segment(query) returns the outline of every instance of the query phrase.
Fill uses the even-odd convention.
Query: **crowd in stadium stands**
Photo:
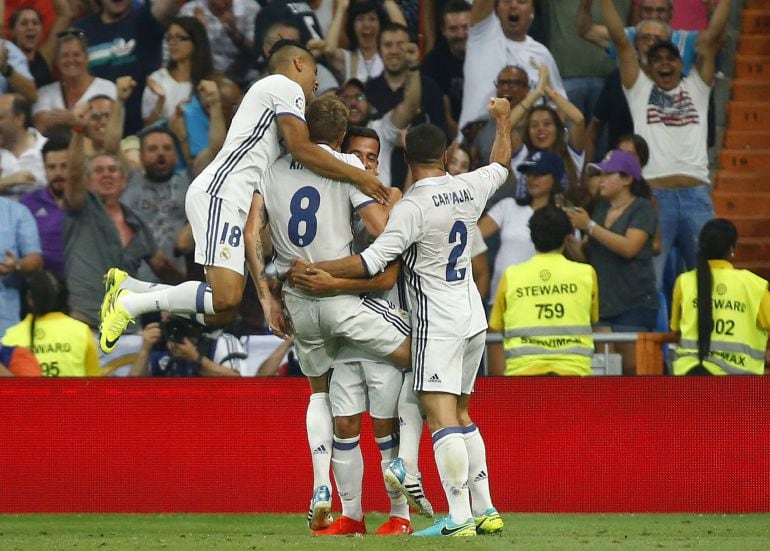
[[[473,275],[490,317],[490,331],[503,333],[503,344],[489,346],[488,373],[590,375],[591,331],[637,332],[668,331],[658,312],[671,298],[675,276],[702,265],[698,237],[713,217],[707,149],[713,134],[713,82],[732,1],[728,0],[226,0],[7,0],[0,9],[4,24],[0,45],[0,337],[0,374],[100,375],[97,346],[105,272],[116,266],[133,278],[159,285],[205,279],[201,265],[195,264],[193,234],[184,211],[188,186],[219,153],[240,103],[251,85],[267,75],[269,49],[282,38],[304,43],[318,62],[316,96],[337,95],[347,108],[348,124],[377,133],[376,150],[349,148],[367,167],[374,166],[383,185],[407,192],[414,181],[404,157],[404,130],[424,122],[439,126],[449,140],[447,172],[457,176],[488,164],[497,127],[486,110],[491,96],[509,100],[512,153],[507,181],[489,200],[472,244]],[[268,375],[299,372],[289,339],[255,369],[247,370],[247,353],[237,336],[269,334],[269,324],[256,293],[249,283],[234,322],[223,332],[162,316],[128,328],[142,339],[129,375]],[[692,315],[676,311],[675,328],[690,331],[681,354],[696,354],[700,371],[742,373],[740,362],[724,357],[706,366]],[[513,313],[523,290],[556,296],[538,302],[539,315],[525,323]],[[562,243],[553,243],[529,227],[534,213],[561,231],[569,221]],[[558,297],[573,272],[580,282],[582,298]],[[626,374],[634,373],[634,344],[618,346]],[[687,308],[681,298],[698,285],[688,279],[676,283],[675,308]],[[729,249],[708,257],[712,272],[729,264]],[[564,305],[571,300],[587,310],[566,323]],[[270,244],[264,244],[265,261],[274,281]],[[695,364],[679,361],[676,374],[684,374]],[[573,346],[548,341],[568,334]],[[756,337],[750,355],[763,345]],[[559,273],[550,283],[543,273]]]

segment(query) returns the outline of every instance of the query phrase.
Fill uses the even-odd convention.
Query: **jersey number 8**
[[[304,247],[310,245],[316,236],[317,230],[317,221],[316,214],[320,207],[320,194],[316,188],[310,186],[306,186],[299,189],[292,198],[290,204],[290,210],[291,216],[288,223],[288,233],[290,241],[295,245],[299,247]]]

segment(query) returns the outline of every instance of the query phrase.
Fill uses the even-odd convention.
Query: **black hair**
[[[14,117],[21,115],[24,117],[24,127],[29,128],[32,124],[32,105],[25,97],[17,93],[13,93],[13,100],[11,106],[11,110]]]
[[[140,140],[140,150],[143,148],[147,137],[153,134],[163,134],[169,136],[173,143],[175,148],[179,145],[178,138],[175,133],[170,130],[166,125],[159,125],[155,126],[151,125],[146,127],[136,134]]]
[[[405,32],[408,38],[410,35],[408,27],[400,23],[394,22],[387,22],[381,26],[377,39],[377,46],[379,50],[381,43],[381,38],[384,32]]]
[[[314,59],[311,52],[302,44],[295,40],[285,39],[281,39],[273,45],[268,54],[266,64],[271,74],[275,73],[279,65],[286,61],[281,54],[281,50],[289,48],[297,49],[307,54],[312,59]]]
[[[405,141],[406,149],[406,155],[410,164],[431,164],[439,162],[443,162],[443,158],[447,145],[447,140],[445,132],[437,126],[429,123],[422,123],[409,129],[406,135]]]
[[[37,9],[32,6],[24,6],[15,10],[10,17],[9,22],[9,27],[13,28],[17,22],[22,12],[27,11],[33,11],[37,16],[42,26],[43,19],[42,15]]]
[[[530,235],[535,248],[539,252],[548,252],[561,248],[564,244],[565,238],[573,232],[573,228],[567,215],[562,209],[554,205],[550,204],[542,208],[536,210],[530,218],[528,225],[530,229]]]
[[[347,21],[345,27],[345,31],[348,37],[350,51],[355,50],[358,46],[357,38],[355,34],[354,26],[355,20],[357,16],[373,12],[379,20],[380,30],[386,23],[390,22],[390,18],[382,7],[377,3],[373,1],[366,1],[362,2],[352,2],[349,7]],[[379,35],[376,42],[379,44]]]
[[[737,229],[733,223],[726,219],[717,218],[709,221],[702,227],[699,238],[696,273],[697,285],[698,347],[698,356],[699,366],[703,368],[703,361],[707,357],[711,344],[711,335],[714,326],[712,306],[712,298],[713,276],[707,260],[728,259],[730,251],[736,248],[738,234]]]
[[[376,131],[370,128],[356,125],[349,125],[341,147],[343,152],[347,152],[349,148],[351,139],[360,137],[363,138],[368,138],[376,140],[379,148],[380,144],[380,138]]]
[[[617,141],[616,146],[622,142],[629,141],[633,144],[634,150],[639,160],[639,163],[641,168],[645,167],[649,161],[650,154],[648,145],[645,139],[641,135],[631,133],[621,136]]]
[[[631,194],[637,197],[641,197],[650,200],[652,197],[652,192],[650,186],[644,178],[634,179],[633,180],[629,188]]]
[[[563,193],[560,180],[557,180],[555,176],[551,175],[553,182],[553,184],[549,193],[549,205],[555,205],[557,196]],[[514,199],[519,206],[528,206],[532,204],[533,198],[526,190],[524,196],[516,196]],[[526,179],[526,174],[524,174],[524,178]]]
[[[669,40],[657,40],[648,50],[647,55],[647,59],[650,60],[657,55],[660,50],[666,50],[670,53],[675,57],[680,60],[682,59],[680,50],[674,43]]]
[[[43,315],[54,312],[68,313],[68,291],[64,282],[56,275],[48,271],[34,271],[27,276],[27,301],[29,305],[29,312],[32,316],[30,327],[30,348],[33,348],[34,343],[36,319]]]
[[[174,17],[168,25],[176,25],[182,28],[190,37],[193,47],[191,58],[190,78],[193,90],[196,90],[200,80],[211,79],[214,73],[214,68],[210,44],[205,26],[195,17],[184,16]],[[177,65],[174,60],[169,59],[167,67],[173,70]]]
[[[68,150],[70,138],[68,135],[60,133],[52,133],[44,144],[41,149],[41,155],[44,161],[46,157],[47,153],[57,151]]]
[[[444,20],[446,15],[454,13],[461,13],[471,11],[472,7],[466,0],[447,0],[441,8],[439,14],[439,22],[442,27],[444,24]]]

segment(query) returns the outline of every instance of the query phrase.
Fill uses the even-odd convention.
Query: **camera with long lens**
[[[164,343],[168,341],[176,343],[183,343],[186,337],[194,343],[200,338],[202,331],[202,326],[191,320],[177,316],[173,316],[161,323],[162,339]]]

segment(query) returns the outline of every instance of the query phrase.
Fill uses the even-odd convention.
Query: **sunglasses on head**
[[[85,32],[75,29],[70,29],[56,33],[56,37],[60,40],[69,37],[73,37],[82,40],[86,40],[86,36]]]

